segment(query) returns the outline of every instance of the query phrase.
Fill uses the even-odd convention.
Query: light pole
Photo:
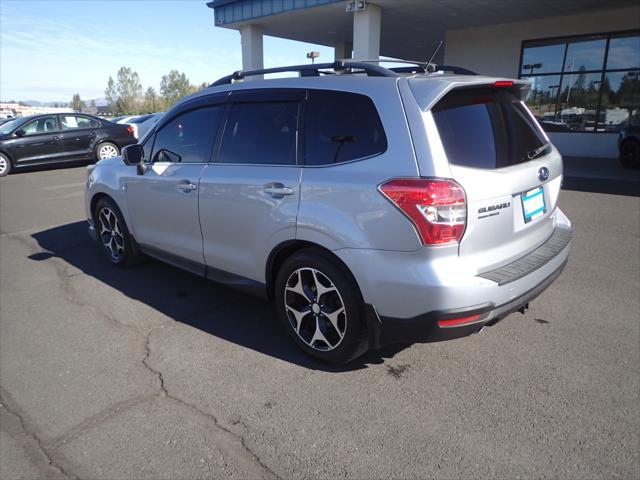
[[[312,63],[313,64],[314,64],[314,60],[320,56],[320,52],[316,51],[311,51],[306,54],[306,58],[311,59]]]
[[[529,69],[530,70],[529,75],[533,75],[533,73],[534,69],[538,69],[542,68],[543,64],[541,63],[536,63],[532,64],[525,64],[521,67],[525,70]]]

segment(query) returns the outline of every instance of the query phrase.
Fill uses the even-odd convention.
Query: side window
[[[165,125],[158,131],[153,148],[153,154],[151,158],[153,162],[193,163],[205,163],[209,161],[212,148],[216,138],[218,128],[224,114],[225,107],[221,105],[192,110],[181,114]],[[147,149],[145,145],[145,155]]]
[[[373,102],[370,98],[364,95],[344,92],[317,90],[309,90],[309,94],[306,112],[305,165],[322,165],[333,164],[372,156],[383,153],[387,148],[387,140],[380,118]]]
[[[26,135],[32,135],[45,133],[49,132],[53,132],[58,130],[57,123],[55,116],[48,116],[46,117],[39,118],[25,125],[23,129],[26,133]]]
[[[91,119],[87,117],[72,115],[61,115],[61,119],[62,125],[63,130],[77,129],[98,128],[100,127],[100,123],[98,121]]]
[[[298,102],[289,102],[271,102],[239,103],[233,104],[225,129],[219,156],[219,162],[224,163],[248,164],[285,165],[296,165],[296,137],[298,118]]]

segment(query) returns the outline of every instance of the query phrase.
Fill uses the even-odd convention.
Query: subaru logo
[[[545,181],[549,178],[550,172],[548,168],[546,167],[541,167],[538,171],[538,177],[540,181]]]

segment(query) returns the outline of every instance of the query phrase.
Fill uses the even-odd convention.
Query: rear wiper
[[[545,151],[552,145],[549,143],[547,143],[543,145],[542,146],[530,151],[526,154],[530,161],[538,157],[545,153]]]

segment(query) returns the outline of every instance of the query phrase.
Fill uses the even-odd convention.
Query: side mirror
[[[18,137],[24,137],[26,135],[26,131],[24,129],[20,129],[16,131],[15,134]]]
[[[123,162],[127,165],[136,165],[138,175],[142,175],[146,171],[146,167],[144,163],[144,151],[141,145],[137,144],[133,144],[125,147],[122,151],[122,156]]]

